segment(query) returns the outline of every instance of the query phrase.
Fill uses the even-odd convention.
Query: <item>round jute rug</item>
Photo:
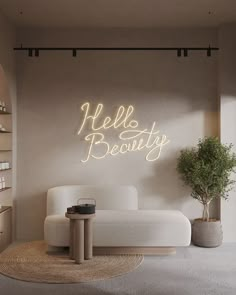
[[[102,280],[124,274],[132,271],[138,267],[142,263],[143,259],[143,255],[116,255],[96,256],[91,260],[87,260],[82,264],[75,264],[73,260],[69,260],[68,253],[59,253],[51,255],[47,254],[47,244],[43,241],[32,241],[34,242],[25,243],[6,250],[0,256],[0,273],[9,277],[21,280],[33,282],[52,283],[77,283],[98,280]]]

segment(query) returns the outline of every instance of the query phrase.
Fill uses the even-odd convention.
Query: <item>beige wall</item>
[[[176,159],[181,148],[195,145],[200,137],[218,133],[217,83],[217,53],[208,59],[202,52],[189,53],[189,58],[177,58],[175,52],[80,52],[77,58],[71,57],[71,52],[40,52],[40,58],[30,58],[24,53],[17,53],[18,91],[18,139],[17,226],[17,238],[26,240],[43,238],[43,223],[46,212],[46,192],[50,187],[67,184],[133,184],[138,188],[140,207],[150,209],[181,209],[190,219],[201,215],[201,206],[189,197],[189,190],[184,187],[176,172]],[[158,121],[159,129],[169,137],[171,141],[164,149],[159,160],[151,163],[145,161],[145,152],[137,152],[99,160],[92,160],[84,164],[80,161],[84,156],[86,144],[76,133],[81,117],[79,106],[88,99],[94,104],[100,102],[104,103],[108,115],[121,104],[127,105],[132,104],[136,109],[136,116],[141,126],[150,128],[153,121]],[[135,30],[131,31],[119,30],[94,31],[90,30],[67,31],[19,30],[18,35],[18,45],[33,46],[194,46],[217,45],[217,31],[209,29],[200,30]],[[110,134],[109,141],[115,142],[116,134]]]

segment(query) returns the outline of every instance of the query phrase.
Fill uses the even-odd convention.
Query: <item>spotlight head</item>
[[[185,47],[184,52],[184,57],[187,57],[188,55],[188,51]]]
[[[177,49],[177,56],[180,57],[181,57],[181,49],[179,49],[181,48]]]
[[[28,52],[28,56],[31,57],[33,56],[33,52],[32,49],[29,49]]]
[[[77,56],[77,52],[76,49],[73,49],[72,52],[72,56],[75,57]]]
[[[207,56],[210,57],[211,57],[211,47],[209,45],[209,48],[207,50]]]
[[[39,49],[35,49],[35,57],[38,57],[39,55]]]

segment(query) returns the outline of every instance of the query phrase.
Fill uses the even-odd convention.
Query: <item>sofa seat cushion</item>
[[[191,234],[191,226],[189,221],[180,211],[174,210],[97,210],[95,219],[94,220],[94,246],[107,247],[164,247],[187,246],[190,244]],[[45,223],[45,238],[49,245],[56,246],[69,246],[69,220],[63,216],[59,215],[51,215],[46,218]]]
[[[146,210],[128,211],[99,210],[96,214],[94,226],[94,245],[99,246],[104,246],[104,240],[107,246],[126,246],[149,247],[186,246],[190,244],[191,232],[191,226],[189,221],[180,211],[174,210]]]

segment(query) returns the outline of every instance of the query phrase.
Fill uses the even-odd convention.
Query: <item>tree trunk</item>
[[[205,221],[209,221],[209,203],[206,203],[202,205],[204,206],[203,210],[203,215],[202,219]]]

